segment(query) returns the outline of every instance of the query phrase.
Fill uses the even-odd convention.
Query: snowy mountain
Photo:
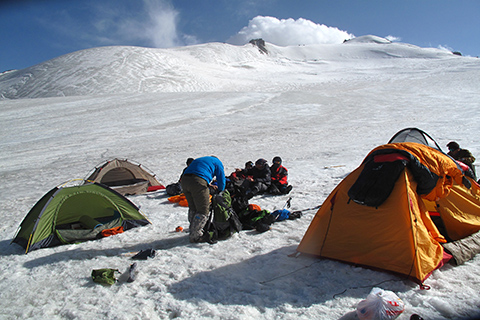
[[[351,66],[351,59],[362,59],[373,60],[395,58],[420,59],[429,59],[453,57],[452,53],[443,50],[428,48],[421,48],[407,44],[393,43],[383,38],[372,36],[365,36],[352,39],[340,45],[315,45],[292,47],[280,47],[266,43],[267,55],[252,44],[240,46],[218,43],[211,43],[186,47],[167,49],[158,49],[135,47],[103,47],[83,50],[65,55],[28,68],[0,75],[0,97],[12,99],[17,98],[28,98],[126,93],[183,92],[206,92],[230,90],[233,86],[235,91],[266,90],[273,86],[289,87],[290,83],[277,83],[283,74],[296,72],[299,64],[310,70],[312,64],[330,64],[337,68],[343,65]],[[331,80],[332,74],[323,81]]]
[[[238,46],[216,43],[169,49],[154,49],[131,47],[107,47],[78,51],[25,69],[0,74],[0,208],[0,319],[322,319],[357,319],[355,309],[375,286],[395,292],[406,305],[398,320],[408,320],[413,313],[427,319],[471,319],[480,318],[480,255],[460,266],[446,265],[435,271],[424,283],[432,289],[423,290],[413,282],[382,271],[367,269],[331,260],[304,256],[292,257],[315,214],[316,210],[306,210],[300,219],[274,223],[269,231],[261,234],[248,229],[214,245],[189,243],[187,234],[175,231],[177,226],[188,228],[187,209],[170,203],[164,190],[128,197],[153,224],[99,240],[32,251],[26,255],[20,246],[10,243],[23,219],[39,199],[52,188],[71,179],[86,177],[96,165],[117,157],[140,163],[152,171],[166,184],[177,181],[187,158],[216,154],[223,163],[227,175],[251,160],[281,156],[294,190],[287,196],[255,196],[250,202],[270,211],[282,208],[291,195],[291,211],[319,206],[341,181],[358,166],[372,149],[387,142],[396,132],[407,127],[418,127],[428,133],[443,147],[453,139],[480,159],[480,59],[457,56],[445,51],[397,43],[367,35],[336,45],[279,47],[266,43],[267,55],[251,44]],[[92,282],[92,269],[113,268],[125,272],[133,262],[130,258],[136,252],[150,248],[157,250],[154,258],[138,262],[138,277],[130,284],[122,273],[115,285],[107,288]]]

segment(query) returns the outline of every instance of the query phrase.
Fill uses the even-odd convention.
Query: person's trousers
[[[208,217],[209,213],[210,203],[210,193],[208,183],[204,179],[192,174],[184,174],[181,179],[181,183],[184,194],[188,203],[189,209],[189,219],[191,215],[202,214]]]

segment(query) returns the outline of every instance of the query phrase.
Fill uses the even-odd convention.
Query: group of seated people
[[[248,199],[250,199],[256,195],[265,193],[275,195],[289,194],[292,189],[292,186],[288,184],[288,171],[282,164],[282,159],[278,156],[273,158],[271,167],[269,166],[267,160],[261,158],[256,161],[255,164],[251,161],[245,162],[245,168],[241,169],[237,169],[227,177],[227,185],[239,191]],[[180,182],[183,171],[178,182],[171,184],[166,187],[167,194],[172,195],[177,195],[182,193]],[[187,168],[194,159],[189,157],[186,162]]]
[[[272,166],[269,166],[267,160],[261,158],[256,161],[255,164],[251,161],[246,162],[244,169],[237,169],[228,177],[229,181],[241,190],[248,199],[249,199],[257,195],[266,193],[276,195],[287,194],[292,190],[292,186],[288,184],[288,171],[282,164],[282,160],[278,155],[272,159]]]

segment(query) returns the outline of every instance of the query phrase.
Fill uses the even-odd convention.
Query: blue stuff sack
[[[277,216],[276,221],[282,221],[288,219],[290,215],[290,211],[286,209],[281,209],[283,210],[276,210],[272,212],[272,215]]]

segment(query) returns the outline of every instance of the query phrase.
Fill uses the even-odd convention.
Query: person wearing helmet
[[[279,156],[275,156],[272,161],[273,164],[270,168],[271,172],[271,177],[272,183],[268,191],[269,193],[278,195],[279,194],[288,194],[292,190],[292,186],[288,184],[288,171],[282,164],[282,160]]]

